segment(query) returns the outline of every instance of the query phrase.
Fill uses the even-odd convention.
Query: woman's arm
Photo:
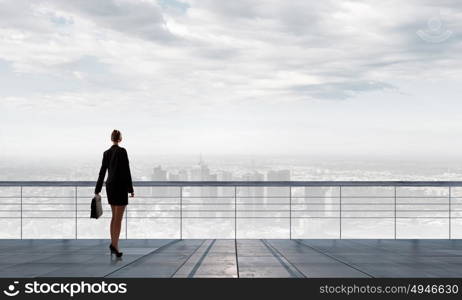
[[[129,163],[128,155],[126,150],[124,148],[125,152],[124,150],[126,161],[127,173],[127,177],[128,193],[132,194],[133,197],[134,192],[131,175]]]
[[[99,194],[101,191],[103,183],[107,168],[108,168],[106,156],[107,155],[103,154],[102,164],[100,169],[98,178],[95,189],[95,194]]]

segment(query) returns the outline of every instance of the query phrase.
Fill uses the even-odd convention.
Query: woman
[[[104,178],[107,170],[108,170],[108,176],[106,182],[106,192],[109,204],[111,205],[112,215],[110,230],[111,237],[110,252],[116,254],[117,257],[121,257],[123,253],[119,251],[118,243],[121,229],[121,225],[125,208],[128,203],[128,193],[130,193],[133,198],[134,194],[127,151],[118,145],[122,140],[121,132],[117,130],[113,130],[111,137],[113,144],[110,148],[103,153],[102,165],[99,174],[95,189],[95,194],[100,194],[102,187]]]

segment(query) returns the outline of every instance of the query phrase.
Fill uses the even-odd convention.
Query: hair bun
[[[116,129],[115,128],[111,134],[111,141],[116,142],[120,141],[121,136],[121,132],[118,130]]]

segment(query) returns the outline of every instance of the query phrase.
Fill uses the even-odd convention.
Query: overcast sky
[[[0,0],[0,153],[31,156],[37,153],[53,155],[99,154],[108,146],[110,132],[116,127],[124,134],[124,145],[132,154],[204,153],[245,154],[412,155],[457,155],[462,153],[462,37],[462,2],[458,0],[332,1],[255,1],[177,0],[139,1],[80,0],[16,1]]]

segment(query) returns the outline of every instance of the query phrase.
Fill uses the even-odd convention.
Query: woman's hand
[[[134,198],[132,197],[134,197],[134,193],[130,193],[130,197]]]

